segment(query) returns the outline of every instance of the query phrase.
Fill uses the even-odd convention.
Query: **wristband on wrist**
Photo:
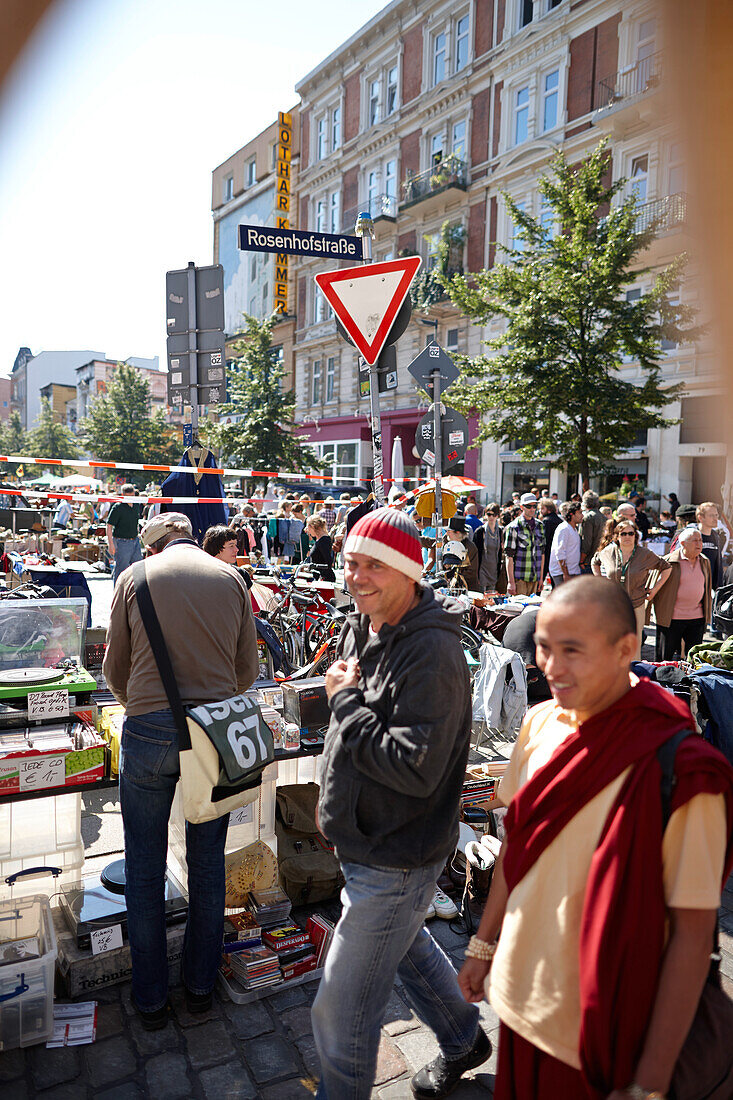
[[[665,1095],[657,1090],[648,1090],[644,1088],[639,1084],[633,1083],[625,1089],[631,1100],[666,1100]]]
[[[476,958],[482,961],[490,962],[493,958],[497,948],[497,942],[488,943],[473,934],[463,955],[467,958]]]

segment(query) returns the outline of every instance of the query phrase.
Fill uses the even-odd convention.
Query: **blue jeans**
[[[325,970],[312,1010],[313,1032],[321,1063],[321,1078],[316,1100],[369,1100],[375,1075],[381,1024],[397,974],[404,985],[407,999],[417,1016],[434,1031],[443,1054],[450,1059],[462,1057],[472,1048],[478,1032],[479,1012],[476,1005],[467,1003],[459,990],[453,965],[424,927],[424,918],[443,864],[405,871],[345,863],[342,867],[346,882],[342,892],[343,909],[325,965]]]
[[[125,842],[127,925],[132,961],[132,991],[135,1004],[144,1011],[156,1011],[166,1003],[168,992],[168,972],[164,902],[164,888],[170,811],[179,774],[178,735],[170,709],[126,718],[123,728],[120,767],[120,796]],[[193,993],[206,994],[213,990],[222,953],[225,890],[224,850],[229,815],[203,824],[186,824],[186,856],[188,868],[189,909],[184,941],[181,972],[184,984]]]
[[[139,539],[137,537],[133,539],[114,538],[115,555],[113,561],[113,571],[112,575],[115,585],[123,571],[135,562],[142,560],[142,553]]]

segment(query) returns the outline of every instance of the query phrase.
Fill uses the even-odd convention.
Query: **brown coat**
[[[651,589],[656,581],[650,583],[650,573],[655,571],[664,572],[670,568],[669,563],[645,547],[638,546],[629,564],[626,574],[624,586],[635,608],[643,606],[647,591]],[[615,541],[594,555],[593,561],[602,565],[607,578],[621,583],[621,555]],[[669,578],[664,587],[670,584]]]
[[[682,553],[679,548],[666,555],[665,560],[671,564],[672,574],[657,594],[654,600],[655,617],[657,625],[668,628],[672,620],[673,612],[678,592],[681,572],[680,561]],[[712,604],[711,579],[711,571],[710,562],[702,553],[699,559],[703,574],[705,585],[702,603],[704,619],[706,623],[710,623]]]

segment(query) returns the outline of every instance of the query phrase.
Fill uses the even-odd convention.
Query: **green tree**
[[[70,429],[55,418],[50,401],[44,397],[41,401],[40,412],[33,426],[27,433],[26,445],[34,456],[45,458],[76,458],[79,453],[78,441]],[[51,466],[51,472],[63,477],[66,471],[63,466]],[[50,467],[43,465],[34,467],[40,473],[47,473]],[[29,470],[25,468],[24,473],[28,477]]]
[[[638,232],[636,199],[633,195],[613,205],[626,180],[607,183],[609,155],[604,141],[580,164],[571,166],[560,152],[553,161],[550,174],[541,177],[538,189],[555,216],[552,228],[527,214],[505,193],[505,201],[516,228],[514,247],[503,249],[507,261],[468,277],[458,275],[445,282],[453,303],[480,326],[502,316],[506,322],[505,333],[485,343],[490,352],[473,359],[458,356],[464,374],[449,391],[450,404],[462,411],[484,414],[479,439],[516,440],[523,458],[552,457],[586,482],[632,444],[638,430],[667,426],[662,410],[677,397],[682,387],[664,384],[661,378],[662,339],[691,343],[702,331],[694,326],[694,309],[672,303],[686,259],[682,255],[656,274],[633,265],[655,237],[657,224]],[[650,278],[650,288],[634,301],[626,301],[625,288],[643,276]],[[640,363],[642,382],[625,381],[620,370],[625,358]]]
[[[8,421],[0,427],[0,444],[4,452],[8,454],[17,454],[21,455],[27,453],[28,444],[27,439],[27,434],[22,425],[20,413],[17,409],[11,412]]]
[[[228,372],[230,402],[219,407],[222,415],[240,415],[242,419],[230,425],[217,424],[212,429],[212,436],[221,450],[224,462],[266,471],[287,470],[305,471],[319,467],[319,461],[312,449],[302,444],[294,431],[293,415],[295,402],[294,393],[282,389],[284,369],[272,352],[272,334],[276,319],[274,315],[263,321],[244,313],[245,328],[234,347],[236,357]]]
[[[161,409],[152,413],[149,382],[131,365],[120,363],[113,370],[105,392],[97,396],[92,403],[87,417],[80,426],[80,434],[92,457],[99,460],[111,460],[141,463],[170,463],[178,458],[181,445],[174,430],[168,423]],[[125,475],[134,483],[142,485],[150,478],[147,473]]]

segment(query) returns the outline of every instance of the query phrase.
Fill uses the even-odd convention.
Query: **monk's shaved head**
[[[560,585],[554,589],[543,606],[554,608],[584,606],[593,623],[608,632],[608,642],[614,642],[626,634],[636,634],[637,627],[635,613],[631,600],[623,587],[618,583],[605,578],[586,575],[572,579]]]

